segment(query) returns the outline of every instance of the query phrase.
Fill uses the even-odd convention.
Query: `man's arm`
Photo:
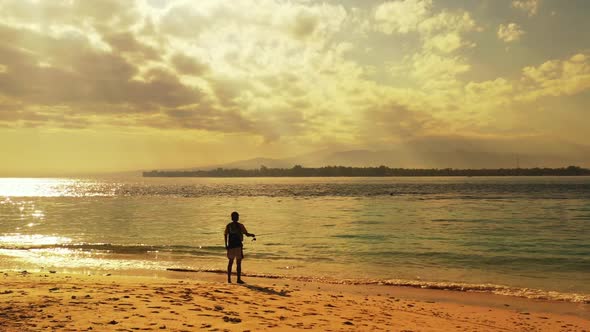
[[[227,250],[228,248],[228,227],[226,226],[224,233],[224,245]]]
[[[243,224],[241,224],[241,229],[243,234],[249,237],[255,237],[255,234],[251,233],[248,233],[248,232]]]

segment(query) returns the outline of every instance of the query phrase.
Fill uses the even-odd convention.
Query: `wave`
[[[258,273],[247,273],[246,276],[274,279],[292,279],[300,281],[329,283],[334,284],[398,286],[428,289],[486,293],[527,298],[532,299],[559,301],[590,304],[590,294],[566,293],[529,288],[522,288],[491,284],[472,284],[460,282],[439,282],[419,280],[389,279],[339,279],[327,277],[307,276],[287,276],[278,274]],[[226,250],[221,246],[156,245],[145,245],[141,244],[127,245],[121,245],[106,243],[65,243],[61,244],[44,244],[38,245],[6,244],[0,245],[0,250],[17,251],[54,251],[66,250],[74,252],[86,252],[96,254],[99,260],[102,255],[115,256],[122,255],[124,260],[128,260],[130,255],[139,259],[148,258],[152,255],[170,255],[172,259],[167,266],[173,266],[179,262],[175,259],[183,256],[188,257],[219,257]],[[569,265],[575,265],[575,271],[585,267],[588,261],[584,260],[576,262],[570,261],[565,262],[562,257],[551,260],[544,259],[538,262],[536,258],[528,258],[537,263],[544,263],[545,268],[553,267],[567,270]],[[472,261],[482,260],[483,265],[495,265],[500,264],[506,266],[511,257],[490,257],[486,259],[476,255],[467,258]],[[437,256],[439,261],[456,262],[461,259],[466,260],[465,256],[458,257],[448,253],[430,253],[423,253],[424,257]],[[178,269],[171,268],[167,270],[186,272],[226,273],[226,270],[212,269]],[[285,259],[298,259],[295,257],[290,257],[269,253],[262,254],[258,253],[255,258],[265,260],[278,258]],[[314,257],[313,259],[307,258],[308,262],[333,261],[329,258]],[[393,253],[388,251],[374,254],[382,256],[390,255]],[[159,269],[162,265],[148,266]],[[412,256],[421,255],[414,252]],[[398,252],[397,254],[411,254]],[[163,264],[160,260],[157,264]]]
[[[307,282],[316,282],[329,284],[350,285],[374,285],[404,287],[439,290],[464,292],[485,293],[506,296],[511,296],[539,300],[555,301],[577,303],[590,304],[590,294],[566,293],[528,288],[521,288],[490,284],[474,284],[451,282],[435,282],[397,279],[339,279],[327,277],[295,276],[289,276],[276,274],[258,273],[243,273],[244,276],[251,277],[271,279],[286,279]],[[227,270],[215,269],[200,269],[168,268],[167,271],[180,272],[192,272],[226,274]]]
[[[34,252],[38,251],[57,252],[65,251],[69,254],[80,253],[88,253],[94,255],[99,259],[104,256],[121,257],[125,259],[143,260],[145,259],[149,260],[157,256],[161,258],[168,256],[168,259],[172,261],[185,258],[201,258],[220,257],[224,256],[225,249],[222,245],[209,246],[169,245],[118,244],[100,243],[79,243],[43,244],[39,245],[33,244],[0,244],[0,254],[4,253],[10,255],[20,251]],[[300,257],[285,255],[285,254],[269,252],[260,252],[255,254],[249,254],[249,257],[261,260],[286,259],[287,260],[299,260]],[[333,262],[335,259],[328,257],[305,257],[306,262]]]
[[[485,293],[508,296],[513,296],[532,299],[558,301],[590,304],[590,294],[567,293],[529,288],[522,288],[491,284],[474,284],[459,282],[441,282],[418,280],[392,279],[340,279],[328,277],[308,276],[299,276],[263,273],[245,273],[244,276],[273,279],[289,279],[306,282],[316,282],[332,284],[353,285],[373,285],[394,286],[453,291]],[[63,244],[61,245],[44,245],[12,247],[8,246],[0,246],[0,250],[66,250],[99,253],[104,253],[108,255],[132,255],[140,257],[145,255],[156,254],[164,255],[168,254],[176,256],[180,255],[208,257],[218,257],[225,249],[219,246],[203,247],[197,247],[177,245],[173,246],[122,245],[104,244]],[[169,267],[165,270],[181,272],[198,272],[226,274],[224,269],[190,269]],[[157,265],[147,265],[149,269],[161,269],[163,262],[159,261]],[[174,261],[170,261],[166,266],[174,266]]]
[[[161,253],[179,254],[212,255],[217,255],[225,250],[222,246],[199,246],[175,245],[145,245],[141,244],[121,245],[106,243],[64,243],[60,244],[43,244],[39,245],[33,244],[6,244],[0,245],[0,249],[17,250],[57,250],[62,249],[76,251],[101,252],[111,254],[138,254]]]
[[[368,259],[381,258],[401,259],[406,262],[415,260],[448,266],[465,267],[484,269],[490,266],[502,266],[507,269],[525,266],[542,266],[545,271],[556,271],[581,272],[586,271],[590,260],[584,251],[568,251],[567,255],[553,256],[542,256],[522,255],[527,252],[522,250],[518,253],[503,253],[499,249],[495,255],[471,252],[421,251],[399,251],[389,249],[383,250],[356,251],[357,255]],[[206,246],[173,245],[118,244],[104,243],[74,243],[42,244],[0,243],[0,250],[23,250],[40,251],[65,250],[75,252],[85,252],[98,254],[119,255],[135,255],[139,257],[146,255],[168,255],[176,257],[188,256],[201,257],[220,256],[225,250],[222,245]],[[269,251],[249,253],[250,257],[261,260],[276,259],[276,258],[298,260],[302,259],[309,262],[334,262],[334,257],[311,255],[302,258]],[[384,236],[378,235],[356,234],[340,234],[331,237],[352,240],[382,242]],[[325,245],[314,245],[310,244],[302,246],[312,249],[324,249],[330,247]],[[273,242],[262,244],[268,246],[281,246],[284,244]]]

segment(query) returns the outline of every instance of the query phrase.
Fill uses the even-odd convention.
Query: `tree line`
[[[143,177],[397,177],[424,176],[579,176],[590,175],[590,170],[576,166],[570,166],[562,168],[510,168],[488,169],[469,169],[439,168],[427,169],[392,168],[386,166],[372,167],[362,167],[328,166],[316,168],[310,168],[297,165],[291,168],[270,168],[263,166],[257,169],[230,169],[220,168],[209,170],[171,171],[162,171],[156,170],[143,172]]]

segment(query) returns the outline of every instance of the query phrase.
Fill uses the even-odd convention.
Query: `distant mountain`
[[[425,137],[408,141],[383,149],[360,149],[339,151],[323,150],[283,159],[259,158],[237,161],[231,163],[192,168],[189,170],[209,170],[218,168],[233,169],[257,169],[263,165],[269,168],[290,168],[297,164],[305,167],[346,166],[358,167],[371,166],[375,167],[383,165],[394,168],[458,168],[462,169],[497,168],[507,168],[562,167],[573,165],[584,167],[590,167],[590,146],[569,143],[536,138],[510,139],[472,139],[456,137]]]
[[[223,164],[212,165],[201,167],[196,167],[190,170],[208,170],[220,168],[229,169],[257,169],[263,165],[270,168],[290,168],[295,165],[286,160],[266,158],[254,158],[252,159],[244,160]]]

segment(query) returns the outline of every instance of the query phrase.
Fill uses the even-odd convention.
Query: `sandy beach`
[[[539,301],[492,295],[383,286],[334,285],[317,282],[305,282],[286,279],[247,278],[245,285],[223,283],[224,275],[169,272],[162,276],[128,276],[69,274],[53,271],[45,273],[29,273],[6,271],[1,273],[0,300],[0,331],[181,331],[287,331],[304,330],[329,331],[590,331],[588,305]]]

